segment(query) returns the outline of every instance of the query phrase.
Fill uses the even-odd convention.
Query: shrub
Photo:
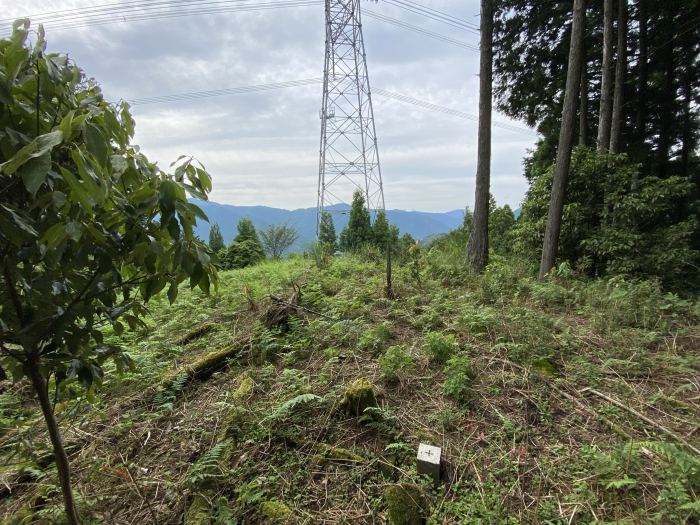
[[[15,21],[11,38],[0,38],[0,168],[2,184],[0,203],[0,248],[3,269],[0,288],[0,366],[18,381],[28,375],[48,428],[63,495],[67,522],[74,525],[79,523],[71,487],[69,464],[47,386],[67,393],[70,384],[79,383],[90,398],[103,379],[106,362],[113,361],[119,372],[133,368],[134,363],[118,344],[104,344],[102,328],[107,326],[119,337],[127,324],[133,332],[145,326],[146,303],[166,288],[169,301],[174,303],[181,283],[188,279],[191,288],[199,287],[205,292],[218,281],[207,248],[195,235],[196,221],[207,217],[188,197],[206,200],[212,178],[191,158],[180,157],[174,164],[174,173],[168,174],[146,158],[132,142],[135,124],[126,102],[114,105],[105,100],[99,86],[65,55],[47,52],[43,28],[31,32],[28,18]]]
[[[692,238],[698,230],[698,218],[684,209],[684,201],[692,190],[692,183],[680,176],[662,178],[642,173],[639,165],[631,163],[626,156],[602,153],[580,146],[574,152],[566,195],[558,251],[560,259],[569,261],[574,267],[591,275],[624,275],[645,278],[658,278],[668,285],[677,285],[696,282],[699,252],[693,248]],[[517,227],[518,249],[523,255],[539,260],[551,191],[553,167],[535,174],[522,208],[522,216]]]
[[[379,350],[383,347],[385,343],[389,341],[392,336],[389,323],[384,322],[374,327],[363,334],[360,339],[358,344],[361,349],[370,350]]]
[[[247,239],[242,241],[234,243],[228,247],[222,259],[221,264],[224,269],[231,269],[244,268],[258,263],[265,259],[265,255],[263,250],[259,243],[251,239]]]
[[[383,354],[379,357],[379,367],[382,378],[389,383],[395,383],[400,381],[415,368],[414,360],[409,350],[402,346],[392,346]]]
[[[474,377],[469,356],[465,353],[461,353],[456,355],[448,360],[444,371],[446,379],[444,386],[445,393],[459,401],[464,401],[468,399],[471,389],[471,385]]]
[[[430,332],[426,335],[423,347],[424,352],[429,355],[431,362],[443,363],[447,361],[453,354],[457,346],[455,340],[455,336],[451,334],[447,335],[444,335],[438,332]]]

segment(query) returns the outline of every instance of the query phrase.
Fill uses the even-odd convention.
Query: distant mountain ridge
[[[299,239],[295,244],[294,249],[301,249],[309,245],[316,237],[316,207],[291,210],[262,206],[240,206],[192,199],[209,217],[210,223],[199,221],[195,233],[201,238],[207,241],[211,224],[218,223],[226,244],[230,243],[236,234],[236,226],[241,218],[250,218],[258,230],[272,224],[289,224],[299,230]],[[401,233],[409,233],[418,240],[445,233],[461,225],[463,221],[464,211],[434,212],[396,210],[386,210],[389,221],[399,227]],[[337,234],[347,225],[349,205],[338,205],[330,208]]]

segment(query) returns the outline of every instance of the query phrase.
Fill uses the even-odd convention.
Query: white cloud
[[[48,29],[49,50],[66,52],[91,76],[100,81],[108,99],[117,100],[318,77],[322,76],[324,43],[323,8],[319,6],[248,13],[229,13],[112,24],[62,31]],[[321,85],[171,103],[133,106],[137,127],[136,141],[149,157],[165,167],[181,153],[194,155],[206,165],[214,180],[213,200],[235,204],[259,204],[289,208],[315,206],[318,170],[319,120]],[[460,209],[473,202],[476,155],[476,122],[425,110],[375,95],[374,101],[387,204],[393,208],[429,210]],[[365,17],[364,26],[371,85],[476,115],[478,110],[478,54]],[[492,191],[498,201],[518,206],[527,187],[520,162],[535,138],[494,127],[493,134]],[[477,35],[416,16],[387,4],[362,3],[364,8],[476,45]],[[7,17],[92,5],[88,0],[64,0],[22,1],[0,0]],[[428,5],[478,24],[478,0],[432,0]],[[500,115],[494,115],[494,120],[519,125]]]

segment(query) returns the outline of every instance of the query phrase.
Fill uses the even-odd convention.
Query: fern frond
[[[271,414],[262,420],[261,423],[268,420],[274,420],[286,416],[292,412],[300,405],[307,404],[313,402],[319,401],[323,398],[317,395],[307,393],[298,395],[291,399],[285,402],[274,410]]]
[[[223,477],[224,473],[220,465],[223,456],[232,441],[227,439],[218,443],[213,447],[202,455],[190,468],[187,476],[187,480],[190,485],[200,485],[211,480]]]

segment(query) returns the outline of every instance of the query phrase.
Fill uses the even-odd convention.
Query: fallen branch
[[[327,315],[300,305],[291,303],[279,297],[274,295],[270,295],[270,298],[273,302],[283,304],[289,307],[300,310],[305,311],[312,314],[323,317],[330,320],[336,320],[332,317]]]
[[[606,395],[592,388],[584,388],[578,392],[581,393],[589,392],[625,410],[651,425],[658,430],[681,443],[697,455],[700,456],[700,449],[694,446],[681,436],[671,430],[634,409],[613,398]]]
[[[541,375],[542,379],[554,390],[560,395],[575,404],[582,411],[590,414],[604,423],[613,431],[617,434],[629,440],[632,440],[632,436],[618,425],[602,414],[584,404],[578,399],[563,389],[543,375]],[[529,368],[517,364],[511,361],[504,359],[496,358],[495,360],[509,365],[524,372],[530,372]]]

